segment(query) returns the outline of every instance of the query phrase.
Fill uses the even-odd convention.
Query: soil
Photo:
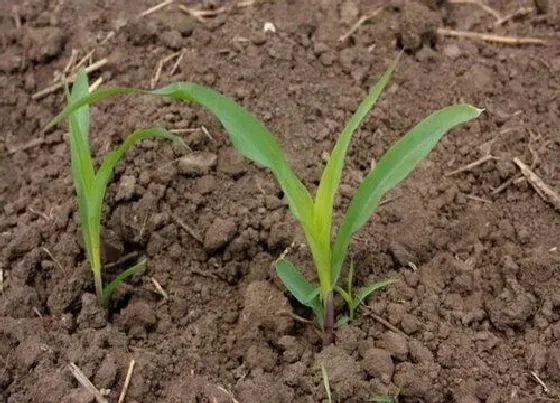
[[[518,157],[555,190],[560,191],[560,19],[555,1],[538,1],[538,11],[496,27],[494,17],[475,5],[451,5],[438,1],[395,1],[341,42],[338,37],[381,2],[351,0],[269,1],[229,9],[200,21],[170,6],[138,19],[134,17],[157,3],[150,1],[5,1],[1,7],[0,111],[0,268],[4,274],[0,302],[0,402],[90,402],[95,400],[72,376],[67,365],[74,362],[111,403],[117,401],[131,360],[135,362],[126,402],[316,402],[326,398],[321,377],[321,362],[328,372],[335,401],[360,402],[398,392],[402,402],[546,402],[560,399],[560,215],[521,177],[512,159]],[[173,61],[164,67],[157,86],[184,79],[212,86],[239,101],[274,130],[298,174],[311,189],[316,188],[324,162],[322,156],[331,149],[340,130],[369,88],[403,47],[405,51],[388,90],[353,137],[336,212],[342,215],[355,187],[374,162],[405,131],[436,108],[463,100],[485,109],[482,117],[447,134],[426,161],[382,205],[351,245],[358,285],[393,277],[400,282],[371,296],[355,320],[336,331],[336,344],[323,349],[320,335],[313,326],[295,320],[294,314],[311,318],[285,291],[271,267],[274,260],[294,242],[288,256],[312,276],[312,263],[300,230],[269,172],[237,156],[217,120],[195,106],[149,98],[122,97],[107,100],[92,107],[91,148],[98,162],[134,128],[157,125],[180,130],[193,152],[187,154],[162,141],[143,141],[117,166],[103,207],[105,280],[143,256],[149,260],[146,272],[118,289],[107,313],[96,305],[93,280],[85,260],[69,167],[69,149],[64,126],[42,133],[44,126],[65,104],[61,90],[35,100],[32,94],[51,85],[77,49],[79,59],[92,49],[94,61],[107,57],[108,63],[89,77],[106,85],[131,85],[149,88],[160,60],[182,48],[186,51],[171,75]],[[548,45],[512,45],[436,35],[439,28],[544,38]],[[519,2],[488,1],[503,16],[515,10]],[[490,153],[496,157],[452,175],[448,174]],[[204,9],[220,9],[220,1],[202,1]],[[264,23],[273,22],[276,32],[263,32]],[[166,297],[157,292],[152,279],[165,290]]]

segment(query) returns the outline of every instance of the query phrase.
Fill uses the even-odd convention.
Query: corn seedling
[[[83,239],[89,265],[94,275],[96,292],[99,303],[106,308],[111,295],[115,288],[129,277],[144,270],[146,261],[142,260],[118,275],[107,285],[103,286],[100,249],[102,204],[111,175],[118,162],[131,147],[138,141],[148,138],[161,138],[181,142],[179,138],[162,129],[156,128],[138,129],[128,136],[123,143],[105,157],[96,173],[89,147],[89,108],[86,103],[66,115],[69,122],[69,129],[71,164],[71,172],[77,195],[77,202]],[[87,74],[82,70],[77,76],[68,97],[68,103],[72,105],[89,97]]]
[[[446,132],[454,127],[479,116],[481,110],[468,105],[457,105],[445,107],[433,113],[418,124],[388,150],[375,167],[363,180],[352,199],[333,240],[333,206],[335,195],[340,183],[344,159],[353,133],[374,105],[386,86],[396,66],[396,59],[363,100],[340,134],[323,172],[319,186],[314,197],[294,172],[275,137],[256,117],[244,109],[231,99],[213,90],[191,82],[178,82],[153,91],[140,90],[131,88],[109,88],[96,90],[91,95],[72,104],[53,121],[51,125],[81,106],[114,95],[135,93],[157,95],[199,104],[210,111],[219,119],[229,135],[231,142],[242,155],[271,170],[283,190],[291,211],[302,226],[313,258],[319,282],[318,286],[304,278],[296,267],[288,259],[281,258],[276,261],[276,272],[287,288],[298,301],[314,311],[319,326],[324,330],[326,344],[333,342],[335,325],[333,293],[342,290],[337,285],[353,234],[364,226],[379,204],[383,195],[404,180],[428,154]],[[375,284],[361,289],[350,299],[353,312],[360,301],[384,284]]]

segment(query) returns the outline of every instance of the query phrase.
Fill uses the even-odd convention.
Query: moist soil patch
[[[135,365],[126,396],[126,402],[318,402],[325,398],[320,368],[322,362],[329,375],[335,401],[362,402],[399,391],[399,402],[545,402],[560,399],[560,216],[525,179],[512,161],[517,156],[554,190],[560,191],[560,18],[554,1],[538,2],[538,10],[496,26],[495,17],[476,5],[456,5],[433,1],[394,1],[341,42],[339,37],[380,4],[366,1],[257,1],[251,5],[204,1],[202,6],[215,14],[197,18],[171,6],[137,18],[156,2],[5,1],[0,16],[0,89],[0,268],[4,276],[0,298],[0,402],[90,402],[95,400],[72,376],[67,365],[74,362],[111,403],[118,400],[131,359]],[[91,147],[97,161],[135,128],[156,125],[177,130],[193,150],[187,154],[164,142],[142,141],[118,166],[109,187],[103,214],[105,279],[144,256],[149,260],[146,272],[118,289],[107,312],[100,310],[95,301],[93,279],[85,260],[69,167],[69,147],[65,126],[43,133],[44,126],[66,103],[60,89],[36,99],[33,94],[52,85],[77,50],[76,61],[92,50],[92,62],[108,59],[90,78],[104,84],[150,87],[162,58],[180,52],[162,67],[156,86],[179,80],[192,80],[213,87],[239,101],[276,133],[296,171],[310,188],[317,186],[325,159],[344,124],[370,86],[404,47],[404,53],[388,90],[353,137],[336,209],[340,217],[355,188],[377,159],[403,133],[436,108],[463,101],[485,109],[483,116],[449,133],[415,173],[393,192],[351,244],[358,285],[385,278],[398,278],[397,283],[369,298],[355,321],[338,329],[336,344],[323,349],[317,329],[295,318],[311,316],[288,295],[271,266],[284,249],[311,276],[314,270],[303,237],[270,173],[237,156],[217,120],[195,106],[143,97],[112,98],[92,107]],[[547,45],[513,45],[437,35],[436,28],[546,38]],[[517,2],[489,1],[503,16],[516,10]],[[274,23],[275,32],[262,30],[266,22]],[[165,297],[154,287],[154,280],[165,290]]]

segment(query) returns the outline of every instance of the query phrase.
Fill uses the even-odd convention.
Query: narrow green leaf
[[[155,94],[198,104],[211,111],[220,121],[226,130],[233,145],[242,155],[271,170],[284,191],[293,214],[306,226],[310,226],[312,214],[312,200],[309,193],[301,181],[297,178],[275,138],[266,127],[259,122],[254,115],[245,110],[230,98],[213,90],[191,82],[177,82],[153,92]]]
[[[340,315],[337,319],[334,325],[335,330],[336,329],[348,323],[352,318],[348,315]]]
[[[90,111],[88,105],[84,105],[84,106],[75,111],[74,115],[82,135],[82,140],[88,155],[90,155],[88,134],[89,132],[89,117]],[[73,85],[70,97],[70,102],[76,102],[89,95],[89,86],[87,74],[84,70],[80,70],[77,75]]]
[[[144,272],[146,265],[146,259],[143,259],[134,266],[127,269],[122,272],[106,286],[103,290],[103,306],[107,308],[111,296],[116,287],[120,285],[124,281],[128,278],[134,275]]]
[[[106,193],[106,189],[111,177],[113,171],[120,160],[131,147],[137,142],[143,139],[152,138],[160,138],[183,144],[183,140],[163,129],[159,128],[148,128],[146,129],[138,129],[128,136],[123,143],[105,157],[97,173],[89,199],[88,214],[87,219],[90,230],[90,247],[94,256],[100,256],[100,228],[102,205]]]
[[[302,304],[312,309],[318,320],[319,324],[322,324],[324,315],[324,310],[316,287],[315,287],[303,277],[298,269],[289,261],[285,259],[280,259],[275,262],[277,274],[291,294]]]
[[[391,76],[396,66],[398,58],[391,65],[362,101],[356,111],[347,123],[337,141],[322,175],[319,187],[316,194],[313,213],[313,228],[317,229],[322,243],[325,247],[326,254],[330,256],[331,231],[334,199],[339,186],[346,153],[352,136],[354,132],[372,108],[388,83]],[[329,272],[328,276],[331,277]]]
[[[390,279],[388,280],[372,284],[368,286],[361,287],[356,294],[353,301],[352,308],[354,310],[358,308],[362,301],[366,298],[372,293],[378,290],[386,287],[398,281],[394,279]]]
[[[69,124],[69,133],[71,168],[72,176],[77,195],[78,210],[80,218],[83,239],[88,261],[96,276],[100,276],[99,269],[99,265],[96,265],[97,260],[92,247],[92,241],[91,230],[95,231],[88,219],[89,211],[90,194],[95,175],[88,143],[89,113],[87,106],[83,106],[80,108],[76,109],[68,116]],[[68,97],[68,101],[70,104],[88,96],[88,86],[87,75],[84,73],[77,76],[76,80],[71,92]]]
[[[339,286],[335,286],[334,288],[336,292],[338,292],[345,301],[350,308],[351,306],[352,308],[353,304],[352,296],[346,291]]]
[[[320,291],[321,291],[320,287],[316,287],[311,294],[309,294],[306,298],[305,296],[305,301],[310,302],[320,296]]]
[[[95,182],[93,188],[93,197],[91,203],[92,206],[90,214],[91,220],[99,220],[101,212],[102,202],[106,192],[106,188],[110,180],[113,171],[120,160],[130,148],[134,146],[139,141],[150,138],[155,138],[166,139],[186,146],[182,139],[161,128],[147,128],[136,130],[126,138],[124,142],[106,156],[99,169],[95,178]]]
[[[334,244],[332,257],[333,277],[333,284],[337,280],[353,233],[360,229],[367,221],[378,205],[383,195],[389,190],[397,185],[410,174],[413,170],[428,154],[446,132],[454,127],[479,116],[482,111],[469,105],[457,105],[443,108],[433,113],[421,122],[390,148],[380,160],[373,172],[364,179],[351,202],[341,225]]]
[[[86,97],[82,97],[78,100],[74,100],[54,118],[46,126],[45,130],[48,130],[61,122],[76,110],[84,106],[89,105],[102,100],[110,96],[131,94],[135,93],[148,94],[152,93],[149,91],[124,87],[109,87],[107,88],[101,88],[96,90]]]
[[[323,363],[321,363],[321,367],[323,383],[327,397],[329,403],[332,403],[332,397],[330,385],[329,377],[327,372]]]

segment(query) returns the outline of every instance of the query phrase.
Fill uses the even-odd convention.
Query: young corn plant
[[[244,109],[231,99],[215,91],[192,82],[178,82],[153,91],[149,91],[130,88],[113,88],[99,89],[90,95],[68,106],[51,124],[55,124],[81,106],[100,100],[108,96],[134,93],[156,95],[199,104],[214,114],[221,122],[239,153],[260,165],[270,169],[284,192],[291,212],[301,224],[315,265],[319,285],[315,284],[304,278],[294,264],[283,257],[276,261],[276,272],[287,288],[300,303],[312,309],[319,325],[324,331],[324,344],[333,343],[335,323],[333,297],[334,292],[340,292],[349,305],[349,310],[352,314],[362,300],[372,292],[389,283],[373,284],[358,290],[354,296],[351,287],[346,291],[337,286],[353,234],[364,226],[379,204],[383,195],[404,180],[429,153],[443,135],[452,128],[479,116],[481,110],[469,105],[456,105],[445,107],[433,113],[419,123],[388,150],[371,173],[366,176],[358,188],[340,224],[337,233],[333,235],[333,203],[340,183],[344,160],[352,135],[373,106],[387,85],[396,65],[396,59],[363,100],[340,134],[323,172],[319,186],[314,197],[294,172],[275,137],[255,116]]]
[[[128,268],[107,284],[103,285],[100,243],[101,233],[101,213],[103,200],[112,172],[119,161],[130,148],[138,141],[148,138],[161,138],[181,143],[181,139],[160,128],[150,128],[137,130],[127,137],[123,143],[107,155],[96,173],[90,151],[88,138],[89,128],[89,105],[84,104],[66,115],[69,122],[69,131],[71,162],[71,172],[77,195],[77,201],[84,244],[89,265],[94,274],[96,294],[99,302],[103,307],[107,307],[112,293],[116,287],[129,277],[144,270],[146,261],[142,260],[132,267]],[[71,105],[86,99],[89,95],[87,74],[83,70],[77,74],[67,101]]]

